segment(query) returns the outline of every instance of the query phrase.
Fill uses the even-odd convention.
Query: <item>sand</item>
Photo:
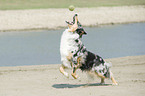
[[[65,77],[59,72],[59,68],[60,64],[55,64],[51,65],[51,64],[46,65],[28,66],[7,67],[0,67],[0,96],[69,96],[120,96],[144,96],[145,92],[145,55],[141,55],[143,56],[131,56],[118,58],[110,59],[106,59],[106,61],[111,62],[112,62],[113,66],[112,67],[112,71],[114,74],[114,76],[119,85],[115,86],[111,85],[111,80],[105,80],[107,84],[101,85],[100,84],[100,79],[96,77],[93,78],[95,79],[89,79],[85,72],[82,73],[79,69],[77,72],[81,78],[74,80],[70,75],[69,79]],[[67,71],[70,73],[72,71],[68,69]]]
[[[76,7],[75,12],[72,12],[67,9],[46,9],[20,10],[0,10],[0,31],[20,30],[41,29],[56,29],[60,28],[65,27],[67,26],[65,22],[65,20],[67,20],[71,21],[74,14],[74,13],[78,13],[79,15],[79,19],[83,26],[97,26],[107,24],[125,23],[140,22],[145,22],[145,6],[143,5],[141,6],[130,6],[112,7],[105,7],[87,8],[77,8]]]
[[[68,78],[64,77],[59,71],[60,64],[53,64],[33,66],[28,66],[6,67],[0,67],[0,96],[69,96],[126,96],[144,96],[145,92],[145,55],[141,56],[131,56],[119,58],[109,59],[105,60],[113,63],[112,70],[115,78],[119,85],[117,86],[113,86],[111,80],[106,80],[106,84],[100,85],[100,79],[95,76],[93,78],[89,77],[85,72],[82,73],[79,69],[77,72],[81,78],[74,80],[71,76]],[[76,8],[74,12],[71,12],[66,9],[50,9],[28,10],[10,10],[0,11],[0,31],[22,30],[39,29],[55,29],[59,28],[66,27],[65,20],[72,20],[72,17],[75,12],[78,13],[79,15],[79,19],[83,26],[97,26],[107,24],[125,23],[140,22],[145,22],[145,6],[124,6],[122,7],[109,7],[87,8]],[[66,70],[70,73],[71,73],[71,70]]]

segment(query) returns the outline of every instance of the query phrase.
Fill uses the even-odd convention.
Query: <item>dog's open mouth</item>
[[[76,31],[80,36],[85,35],[87,34],[82,27],[80,29],[79,27]]]
[[[65,21],[67,24],[72,25],[75,23],[71,22]]]

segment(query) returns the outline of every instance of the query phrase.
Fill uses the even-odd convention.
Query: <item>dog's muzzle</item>
[[[79,35],[86,35],[87,34],[82,27],[81,28],[77,28],[76,31]]]

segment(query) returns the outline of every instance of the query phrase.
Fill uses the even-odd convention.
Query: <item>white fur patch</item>
[[[67,59],[66,56],[68,56],[68,55],[71,51],[76,50],[78,49],[77,45],[78,44],[74,41],[79,38],[79,35],[77,33],[73,32],[69,32],[67,28],[63,33],[61,37],[60,48],[61,60],[62,64],[66,67],[71,68],[71,64],[70,63]]]

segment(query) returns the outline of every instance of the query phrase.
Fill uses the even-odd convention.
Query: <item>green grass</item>
[[[0,10],[6,10],[21,9],[33,9],[48,8],[68,8],[69,5],[74,5],[76,7],[92,7],[107,6],[124,6],[129,5],[127,6],[134,5],[145,5],[145,0],[0,0]]]

